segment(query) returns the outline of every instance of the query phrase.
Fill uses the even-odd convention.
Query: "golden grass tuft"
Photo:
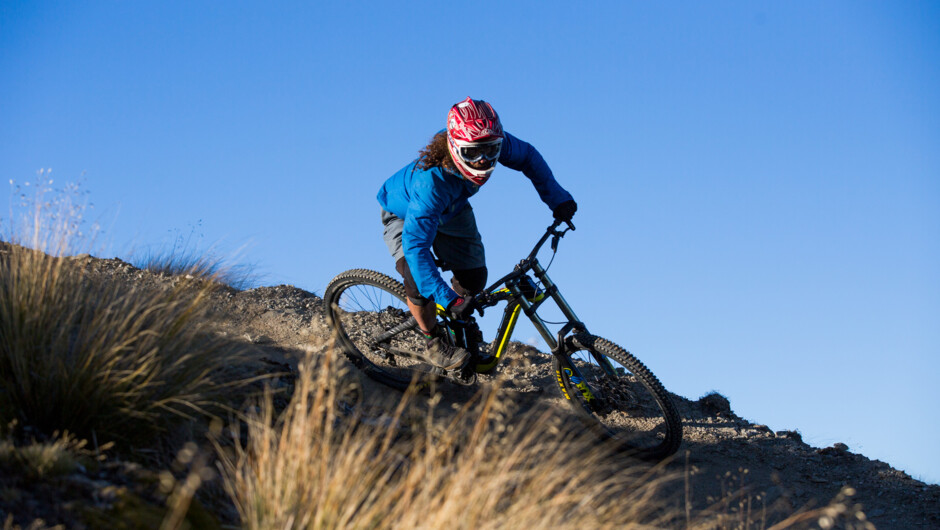
[[[0,422],[18,421],[44,432],[68,430],[82,437],[125,441],[147,439],[176,417],[190,417],[201,412],[216,399],[229,367],[237,363],[238,352],[206,329],[205,298],[209,287],[183,282],[170,289],[142,290],[87,277],[70,261],[17,245],[7,245],[0,257]]]
[[[517,413],[501,399],[498,387],[487,387],[451,417],[434,413],[433,397],[428,415],[416,419],[405,412],[420,409],[419,397],[405,395],[391,414],[377,418],[345,413],[349,404],[342,399],[349,383],[339,372],[334,352],[315,360],[309,357],[301,364],[293,397],[287,409],[279,416],[269,396],[243,418],[246,432],[235,425],[225,438],[234,444],[215,441],[223,482],[241,518],[241,525],[247,529],[394,528],[544,528],[570,524],[586,528],[786,529],[807,527],[873,529],[848,489],[822,508],[791,511],[781,507],[765,508],[743,488],[705,510],[690,512],[683,509],[679,477],[660,466],[634,461],[611,452],[591,435],[575,438],[562,427],[557,410],[543,409],[528,413]]]
[[[47,190],[37,185],[33,217],[22,217],[16,231],[9,227],[8,243],[0,242],[0,423],[13,421],[47,435],[57,431],[68,431],[82,438],[102,443],[112,440],[127,442],[152,441],[153,436],[177,420],[201,414],[221,397],[229,380],[227,375],[240,364],[239,349],[207,329],[206,297],[214,286],[208,282],[183,281],[170,288],[144,289],[111,281],[105,276],[87,275],[82,261],[62,256],[75,250],[78,229],[75,219],[77,209],[67,199],[46,200]]]
[[[201,279],[225,285],[237,289],[244,289],[249,288],[257,283],[258,278],[250,265],[229,265],[226,259],[218,256],[211,252],[201,253],[193,249],[179,248],[175,246],[167,250],[139,254],[132,258],[132,262],[139,268],[158,274],[173,276],[187,276]]]
[[[269,399],[247,418],[247,445],[236,444],[234,451],[219,447],[223,478],[246,528],[498,528],[543,527],[573,522],[589,528],[627,528],[654,527],[678,516],[655,498],[663,484],[672,478],[649,466],[623,467],[623,460],[604,450],[593,438],[567,437],[547,410],[520,417],[507,410],[496,389],[484,390],[448,422],[429,413],[423,425],[408,425],[401,413],[407,405],[404,401],[391,421],[377,423],[362,417],[346,419],[337,414],[337,396],[342,394],[341,381],[333,372],[336,361],[328,354],[315,368],[310,358],[301,366],[294,398],[279,419]]]

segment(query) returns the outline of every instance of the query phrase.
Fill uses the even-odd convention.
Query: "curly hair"
[[[457,169],[452,159],[447,143],[446,131],[441,131],[436,134],[424,148],[419,151],[419,165],[420,169],[426,170],[436,166],[440,166],[453,173],[457,173]]]

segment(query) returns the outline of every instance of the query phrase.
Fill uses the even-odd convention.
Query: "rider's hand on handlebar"
[[[474,307],[474,300],[471,298],[458,297],[448,306],[447,311],[452,318],[456,320],[465,320],[472,315]]]
[[[577,209],[577,203],[573,200],[569,200],[557,205],[553,210],[553,217],[557,220],[565,222],[570,222]]]

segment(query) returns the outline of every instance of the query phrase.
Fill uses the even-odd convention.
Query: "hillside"
[[[854,500],[863,506],[867,518],[879,528],[940,528],[940,486],[923,483],[881,461],[869,459],[841,444],[825,448],[815,448],[803,442],[798,432],[774,430],[737,416],[726,399],[719,395],[709,395],[697,400],[673,395],[683,419],[684,442],[668,469],[683,475],[689,470],[694,509],[703,510],[721,499],[732,505],[750,494],[752,502],[794,509],[826,505],[845,485],[856,489]],[[231,293],[232,325],[269,349],[296,353],[328,336],[319,297],[288,285]],[[524,364],[503,367],[508,376],[507,391],[515,393],[525,409],[532,406],[530,402],[557,401],[564,414],[568,411],[557,396],[549,355],[521,343],[515,343],[509,354],[525,360]],[[464,389],[454,387],[444,394],[445,402],[467,394]],[[370,392],[387,393],[391,390],[365,381]],[[686,483],[677,483],[672,494],[681,495]]]
[[[658,476],[672,477],[659,492],[663,504],[687,513],[702,514],[747,510],[757,513],[767,510],[767,526],[801,510],[825,506],[848,487],[856,493],[844,505],[863,511],[866,519],[880,528],[940,528],[940,486],[924,484],[885,463],[855,453],[843,444],[818,449],[803,442],[797,432],[777,431],[739,417],[725,398],[715,394],[694,400],[674,395],[684,422],[684,442],[673,461],[651,471]],[[258,374],[282,373],[273,382],[288,390],[298,362],[307,354],[321,355],[330,345],[319,296],[294,287],[281,285],[240,291],[226,287],[213,290],[209,298],[210,312],[217,320],[217,333],[243,344],[253,353]],[[75,517],[85,503],[108,508],[117,488],[135,488],[134,483],[157,480],[126,455],[93,471],[80,467],[62,480],[33,482],[9,474],[9,468],[0,468],[0,517],[23,527],[39,516],[48,524],[63,524],[69,528],[82,528]],[[522,415],[541,407],[555,407],[560,416],[570,414],[559,398],[550,369],[550,356],[531,347],[515,343],[509,353],[517,362],[505,365],[496,376],[484,379],[478,385],[503,384],[501,395],[514,404],[514,414]],[[159,289],[177,284],[182,279],[143,271],[118,259],[104,260],[86,256],[67,258],[89,277],[140,288]],[[381,418],[398,402],[399,394],[353,373],[360,381],[363,401],[358,405],[369,412],[358,421]],[[226,508],[220,486],[210,483],[203,486],[202,501],[221,521],[236,521],[232,507]],[[443,389],[437,409],[442,421],[477,389],[452,386]],[[819,520],[794,523],[795,527],[817,527]],[[417,397],[414,407],[421,407],[428,399]]]

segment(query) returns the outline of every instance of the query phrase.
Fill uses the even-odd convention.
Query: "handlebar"
[[[475,296],[475,301],[477,305],[477,310],[482,314],[483,308],[491,306],[495,303],[490,298],[490,294],[500,286],[514,278],[524,275],[530,266],[536,255],[549,237],[552,237],[552,246],[553,250],[557,250],[557,245],[558,241],[564,234],[570,230],[575,230],[574,225],[569,221],[565,221],[568,226],[562,230],[557,230],[563,221],[559,220],[555,220],[546,230],[527,258],[517,265],[514,271],[504,276],[482,291]]]
[[[575,226],[570,221],[564,221],[556,219],[546,230],[546,232],[535,246],[526,259],[529,260],[533,259],[550,236],[552,236],[552,247],[553,251],[557,250],[558,241],[566,232],[575,230]],[[563,222],[569,226],[559,232],[557,229]]]

